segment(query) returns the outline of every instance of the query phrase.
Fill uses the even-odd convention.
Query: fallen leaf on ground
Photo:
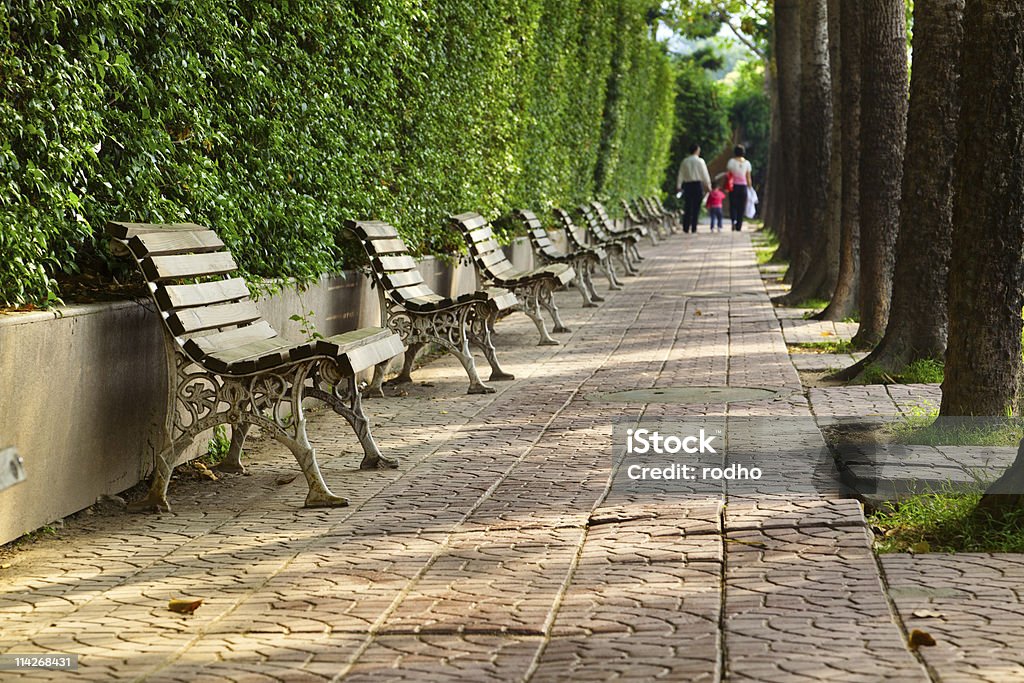
[[[290,475],[284,475],[279,477],[275,480],[275,484],[279,486],[290,484],[292,482],[297,478],[298,473]]]
[[[923,618],[941,618],[945,616],[942,613],[931,610],[925,609],[919,609],[912,612],[914,617]]]
[[[217,482],[218,478],[217,475],[211,470],[202,462],[195,462],[195,468],[201,475],[210,479]]]
[[[909,550],[913,553],[926,553],[930,552],[930,544],[926,541],[921,541],[911,545]]]
[[[10,563],[2,563],[4,564],[0,564],[0,569],[7,569],[11,567],[13,565]]]
[[[928,632],[918,629],[914,629],[909,633],[908,645],[911,650],[916,650],[922,646],[936,646],[936,641]]]
[[[821,331],[821,336],[826,337],[835,336],[833,332],[825,330],[827,331]]]
[[[759,548],[765,548],[769,547],[763,543],[730,538],[724,539],[726,543],[736,543]]]
[[[171,599],[168,604],[168,609],[171,611],[184,614],[191,614],[203,603],[203,599]]]

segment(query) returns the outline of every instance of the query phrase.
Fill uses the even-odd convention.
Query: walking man
[[[705,161],[700,157],[700,146],[694,143],[689,149],[690,154],[681,162],[677,178],[677,193],[682,190],[684,201],[683,231],[696,233],[702,199],[711,189],[711,181]]]

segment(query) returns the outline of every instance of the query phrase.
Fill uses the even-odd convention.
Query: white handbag
[[[753,187],[748,186],[747,191],[747,201],[745,209],[745,214],[746,218],[754,218],[756,211],[756,206],[759,201],[757,194]]]

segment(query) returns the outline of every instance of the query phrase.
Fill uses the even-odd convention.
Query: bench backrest
[[[634,224],[638,224],[643,222],[643,217],[637,214],[627,200],[623,199],[620,202],[624,212],[624,214],[628,221]]]
[[[406,245],[395,227],[383,221],[356,221],[346,220],[344,226],[358,237],[369,259],[375,278],[387,296],[396,302],[404,304],[411,300],[435,297],[436,293],[426,284],[415,260],[409,253]]]
[[[587,249],[585,233],[575,224],[570,214],[562,208],[555,208],[553,212],[561,225],[568,242],[574,250],[583,250]]]
[[[262,317],[250,295],[244,278],[231,276],[238,268],[229,250],[211,229],[193,224],[155,224],[112,222],[107,225],[108,234],[128,249],[147,280],[147,285],[167,330],[186,354],[198,363],[213,353],[261,342],[278,337],[277,332]]]
[[[542,254],[548,258],[557,259],[566,256],[552,242],[548,233],[540,221],[532,211],[525,209],[518,209],[513,212],[514,216],[520,220],[526,228],[532,246],[535,252]]]
[[[452,223],[462,234],[466,242],[477,269],[488,279],[504,279],[509,273],[518,272],[514,265],[509,261],[501,247],[495,239],[489,221],[479,214],[473,211],[449,217]]]
[[[592,204],[583,204],[578,207],[579,212],[583,217],[587,224],[587,228],[594,237],[600,243],[604,243],[614,240],[608,231],[604,222],[602,221],[595,208]]]

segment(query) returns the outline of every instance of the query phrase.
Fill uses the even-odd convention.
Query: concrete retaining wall
[[[26,481],[0,493],[0,544],[92,505],[101,494],[115,494],[133,486],[151,472],[156,450],[160,447],[166,407],[165,357],[159,319],[149,301],[79,305],[43,312],[0,314],[0,446],[15,445],[25,462]],[[265,317],[286,337],[301,341],[300,323],[288,319],[294,314],[305,315],[326,336],[368,325],[380,325],[377,294],[363,274],[349,272],[325,278],[304,292],[288,290],[258,302]],[[471,267],[425,258],[419,267],[428,283],[440,294],[460,294],[475,289],[475,276]],[[515,263],[524,268],[533,264],[529,246],[521,240],[507,250]],[[205,451],[206,438],[198,438],[189,456]]]

